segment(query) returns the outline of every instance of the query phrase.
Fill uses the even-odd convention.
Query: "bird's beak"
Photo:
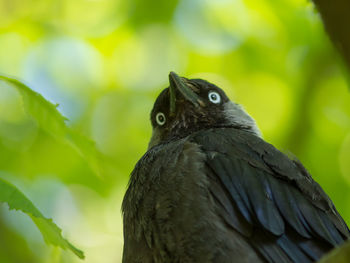
[[[183,79],[178,76],[175,72],[170,72],[169,77],[170,88],[169,86],[170,94],[170,113],[172,116],[175,112],[176,108],[176,90],[178,90],[183,96],[186,99],[192,103],[197,107],[203,104],[199,97],[191,88],[186,85]]]

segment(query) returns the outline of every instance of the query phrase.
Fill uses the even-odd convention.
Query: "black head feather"
[[[253,119],[245,112],[241,106],[230,101],[224,91],[215,85],[205,80],[199,79],[189,79],[177,76],[175,73],[171,72],[169,76],[170,86],[162,91],[156,100],[151,113],[151,119],[153,130],[153,134],[149,146],[149,148],[163,141],[171,140],[173,138],[182,138],[194,132],[202,129],[218,127],[234,127],[244,129],[260,135],[259,131]]]

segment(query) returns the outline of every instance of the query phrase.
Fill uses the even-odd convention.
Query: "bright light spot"
[[[84,103],[91,91],[101,87],[104,82],[104,73],[101,55],[90,45],[86,42],[79,40],[68,38],[54,38],[52,39],[46,39],[32,49],[24,62],[24,79],[30,83],[31,88],[40,93],[54,104],[58,103],[60,105],[58,108],[62,113],[70,119],[74,119],[78,117],[84,109]]]
[[[170,71],[180,71],[185,67],[187,59],[176,39],[168,28],[157,26],[150,26],[137,35],[126,35],[116,47],[114,55],[114,65],[116,77],[116,81],[124,88],[141,89],[158,89],[162,86],[167,86],[167,77]]]
[[[290,121],[290,117],[292,105],[293,97],[291,90],[285,82],[275,76],[262,73],[258,73],[254,74],[251,74],[239,83],[238,82],[236,90],[237,96],[237,103],[242,104],[249,114],[256,120],[258,125],[261,129],[263,134],[269,137],[277,136],[282,133]]]
[[[241,20],[244,7],[241,1],[239,0],[234,1],[234,8],[227,9],[229,2],[225,1],[215,2],[217,1],[188,0],[184,0],[179,3],[174,19],[178,30],[189,42],[189,43],[195,47],[197,51],[204,53],[207,55],[211,54],[216,55],[229,52],[237,47],[242,41],[243,36],[240,32],[243,24]],[[230,17],[236,18],[234,22],[230,18],[230,22],[237,26],[232,30],[224,25],[221,20],[221,16],[230,13]]]

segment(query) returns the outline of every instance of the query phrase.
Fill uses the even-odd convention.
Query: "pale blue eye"
[[[166,120],[166,118],[164,114],[165,113],[159,112],[156,114],[156,120],[157,124],[161,126],[165,124]]]
[[[208,97],[209,101],[215,104],[219,104],[221,102],[221,98],[219,94],[217,92],[213,91],[212,91],[208,93]]]

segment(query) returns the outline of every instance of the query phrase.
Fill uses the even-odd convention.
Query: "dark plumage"
[[[316,262],[322,255],[343,242],[350,236],[348,227],[336,210],[332,202],[298,160],[292,160],[262,139],[253,119],[238,105],[230,101],[222,90],[205,80],[180,78],[174,73],[170,73],[170,87],[162,91],[156,101],[151,114],[153,133],[148,150],[135,167],[123,203],[124,229],[124,241],[123,262]]]

